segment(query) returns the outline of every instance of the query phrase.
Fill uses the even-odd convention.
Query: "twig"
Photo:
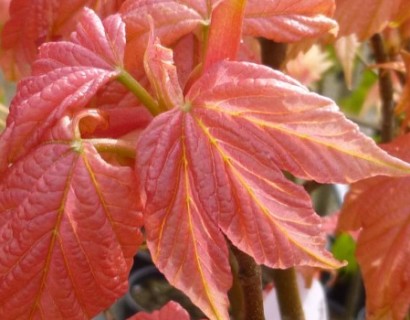
[[[294,268],[281,270],[279,269],[273,269],[271,273],[274,279],[277,295],[278,301],[280,308],[282,320],[303,320],[305,319],[303,310],[298,290],[296,276],[296,272]]]
[[[287,44],[275,42],[262,38],[260,40],[262,55],[262,60],[263,64],[279,70],[281,67],[285,59],[287,50]]]
[[[393,88],[391,76],[389,72],[385,70],[379,70],[378,77],[379,75],[379,90],[382,101],[382,113],[381,136],[381,142],[387,142],[391,141],[394,135],[394,109],[393,92]],[[380,34],[376,34],[371,37],[371,43],[375,57],[376,62],[380,64],[388,62],[389,60],[384,48],[383,40]]]
[[[261,276],[261,270],[260,266],[256,264],[252,257],[241,251],[231,244],[231,249],[236,258],[238,265],[238,277],[243,291],[244,315],[243,319],[250,320],[264,320],[264,315],[262,291]]]

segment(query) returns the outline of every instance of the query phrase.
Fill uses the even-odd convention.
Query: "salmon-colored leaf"
[[[90,10],[85,10],[79,23],[77,30],[72,36],[72,42],[46,43],[40,49],[39,56],[33,67],[33,75],[21,81],[18,86],[18,92],[11,104],[7,127],[4,133],[0,138],[0,146],[3,151],[0,157],[0,172],[6,168],[8,163],[13,162],[37,143],[46,129],[50,127],[65,114],[84,107],[97,91],[101,87],[119,74],[118,66],[122,66],[122,61],[125,43],[125,27],[118,15],[110,16],[103,22]]]
[[[140,312],[133,316],[127,319],[130,320],[186,320],[190,319],[188,312],[182,308],[179,304],[173,301],[170,301],[163,307],[158,311],[152,312],[154,313],[149,314],[145,312]]]
[[[183,93],[179,83],[177,70],[174,64],[173,51],[160,45],[158,37],[154,39],[154,35],[151,34],[145,54],[144,63],[146,74],[153,88],[156,97],[159,102],[160,106],[166,109],[166,106],[171,106],[181,101],[183,97]]]
[[[192,149],[203,147],[204,141],[199,141],[196,132],[186,132],[183,113],[178,108],[155,117],[152,123],[141,136],[138,148],[138,159],[142,173],[141,181],[145,181],[144,188],[146,192],[147,202],[144,211],[144,219],[148,245],[152,255],[152,259],[171,284],[182,290],[211,319],[228,319],[227,309],[228,305],[227,292],[231,285],[231,275],[229,265],[227,245],[223,236],[215,222],[218,218],[216,211],[209,215],[205,208],[206,204],[199,197],[199,184],[204,187],[210,182],[197,175],[198,169],[209,175],[212,158],[207,160],[207,154],[196,153],[196,157],[201,157],[201,163],[196,162],[197,158],[192,159]],[[213,184],[209,184],[208,194],[212,196]],[[189,146],[185,145],[184,140],[189,140]]]
[[[279,42],[283,42],[287,43],[299,41],[306,38],[313,38],[329,32],[337,32],[337,23],[330,18],[333,14],[335,7],[333,0],[284,0],[268,1],[248,0],[243,28],[244,34],[249,35],[267,38]]]
[[[408,262],[410,258],[410,249],[408,242],[410,235],[410,210],[408,204],[408,196],[410,192],[410,177],[399,178],[378,177],[361,181],[352,185],[341,211],[339,222],[339,230],[353,230],[361,228],[356,254],[364,279],[366,291],[366,308],[368,319],[395,319],[399,320],[404,318],[410,306],[410,268]],[[410,162],[410,134],[400,137],[390,144],[384,147],[388,152]]]
[[[0,319],[89,319],[109,306],[127,290],[129,269],[142,238],[139,228],[142,224],[139,199],[136,195],[137,181],[131,168],[111,165],[104,161],[90,142],[73,137],[74,129],[69,118],[65,117],[49,132],[44,135],[43,143],[14,164],[2,177],[0,186]]]
[[[339,24],[340,28],[339,32],[339,36],[345,36],[353,33],[357,35],[360,40],[364,40],[370,37],[374,34],[381,31],[386,27],[388,23],[397,19],[402,20],[410,15],[408,0],[366,0],[362,1],[350,0],[336,0],[336,7],[335,18]]]
[[[373,141],[360,133],[357,126],[347,120],[332,101],[310,92],[296,81],[272,69],[249,63],[224,61],[209,68],[190,88],[184,98],[176,94],[175,81],[163,86],[164,75],[176,74],[170,66],[172,60],[158,60],[154,68],[146,64],[147,71],[162,90],[167,90],[168,111],[155,118],[141,135],[138,146],[138,166],[145,194],[145,224],[148,244],[155,263],[173,285],[183,290],[212,319],[224,318],[227,301],[226,294],[231,280],[228,268],[226,247],[223,237],[223,233],[240,249],[251,255],[257,262],[278,268],[306,265],[328,268],[335,268],[340,266],[325,249],[325,236],[320,227],[320,219],[313,211],[309,197],[305,191],[285,178],[280,170],[286,170],[300,177],[325,182],[349,182],[380,174],[403,175],[409,173],[409,165],[392,157],[377,147]],[[157,53],[165,50],[156,42],[156,49],[147,51],[146,61],[155,60]]]

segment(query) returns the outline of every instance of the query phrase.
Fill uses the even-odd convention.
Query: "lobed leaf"
[[[151,34],[150,37],[145,54],[144,61],[144,68],[158,102],[166,111],[166,106],[173,105],[183,100],[183,93],[179,83],[177,70],[173,62],[173,51],[160,45],[158,37],[154,39],[154,34]]]
[[[177,108],[155,118],[142,135],[138,147],[138,159],[147,200],[144,212],[144,216],[147,241],[154,262],[167,278],[169,282],[185,292],[191,299],[210,319],[228,319],[227,311],[228,301],[226,294],[231,285],[231,276],[228,257],[228,252],[224,237],[215,223],[218,212],[214,212],[210,215],[206,210],[199,193],[199,184],[212,186],[210,182],[198,176],[192,167],[200,166],[204,172],[208,172],[212,159],[207,158],[208,154],[197,154],[194,158],[191,153],[192,144],[199,145],[204,142],[197,141],[196,132],[185,132],[184,115]],[[189,147],[183,142],[189,140]],[[198,163],[197,157],[202,161]]]
[[[279,72],[255,64],[225,61],[211,67],[190,88],[184,99],[175,94],[175,88],[168,88],[170,110],[156,117],[142,134],[138,146],[138,167],[143,185],[145,204],[144,211],[148,245],[155,263],[171,283],[182,290],[212,319],[226,319],[226,294],[231,282],[224,234],[240,249],[249,254],[258,262],[276,268],[286,268],[305,265],[326,268],[335,268],[342,266],[325,249],[325,236],[321,228],[321,220],[313,211],[309,197],[305,191],[285,178],[280,170],[286,170],[300,177],[326,182],[349,182],[380,174],[401,175],[409,174],[409,165],[388,155],[377,147],[373,141],[360,133],[357,126],[347,120],[332,101],[312,93],[295,81]],[[169,69],[167,61],[162,69],[166,74]],[[151,76],[160,82],[162,77]],[[157,65],[152,72],[159,70]]]
[[[143,239],[139,228],[142,224],[140,200],[135,194],[138,183],[131,168],[110,165],[102,159],[91,143],[84,140],[73,138],[73,129],[70,118],[65,117],[50,132],[45,134],[43,142],[11,167],[2,178],[0,184],[0,297],[0,319],[90,319],[126,292],[128,285],[128,274],[136,251]]]
[[[345,200],[339,221],[339,229],[346,230],[353,230],[362,228],[358,239],[356,255],[363,275],[366,292],[366,307],[368,319],[404,319],[410,306],[410,269],[408,263],[410,256],[408,241],[410,234],[410,211],[408,207],[408,195],[410,191],[410,177],[398,178],[378,177],[361,181],[353,184]],[[400,137],[384,148],[390,152],[410,162],[409,143],[409,134]]]
[[[57,120],[66,114],[85,107],[98,90],[108,82],[119,74],[119,67],[122,63],[125,41],[125,26],[118,15],[111,16],[102,22],[92,10],[86,9],[72,38],[72,42],[46,43],[40,49],[39,56],[33,66],[33,75],[21,81],[18,86],[18,92],[11,104],[6,130],[0,138],[0,146],[3,152],[0,156],[0,172],[4,170],[8,165],[23,155],[39,142],[45,130],[54,125]]]

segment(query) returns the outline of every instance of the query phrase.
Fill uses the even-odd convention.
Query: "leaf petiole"
[[[120,68],[120,73],[117,80],[130,90],[139,100],[150,112],[151,114],[155,116],[159,114],[163,111],[157,102],[141,84],[130,74],[124,69]]]
[[[135,159],[136,155],[136,147],[127,141],[107,138],[94,138],[90,139],[82,139],[83,142],[87,142],[92,144],[99,152],[108,152],[112,153],[128,158]]]

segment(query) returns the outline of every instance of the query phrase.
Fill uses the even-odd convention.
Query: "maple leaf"
[[[0,139],[0,147],[3,152],[0,156],[0,172],[40,141],[42,134],[64,115],[84,107],[100,88],[120,74],[125,43],[125,27],[119,15],[114,15],[106,18],[103,23],[93,11],[85,9],[76,31],[72,34],[70,42],[47,43],[41,46],[39,56],[33,66],[33,75],[21,81],[17,89],[18,93],[11,103],[9,116],[7,120],[7,127]]]
[[[136,251],[142,240],[142,235],[138,228],[142,226],[141,203],[136,193],[138,183],[132,169],[128,167],[113,166],[103,160],[91,142],[74,136],[76,121],[64,116],[54,128],[44,135],[42,143],[14,164],[3,176],[0,183],[0,295],[0,318],[5,319],[90,319],[125,293],[128,287],[128,274]]]
[[[357,35],[360,40],[364,40],[381,31],[386,27],[388,23],[397,20],[396,22],[399,23],[410,17],[410,5],[408,0],[365,0],[360,2],[353,0],[336,0],[336,7],[335,18],[340,27],[338,36],[345,36],[353,33]]]
[[[138,144],[137,169],[140,173],[146,200],[144,212],[147,240],[154,262],[172,284],[181,289],[212,319],[226,319],[227,291],[232,283],[224,234],[241,250],[249,254],[259,263],[275,268],[288,268],[294,266],[307,265],[325,268],[335,268],[340,266],[325,249],[325,237],[321,230],[319,217],[314,213],[308,194],[300,187],[287,180],[280,170],[286,170],[304,179],[314,179],[320,182],[349,182],[379,174],[404,174],[410,171],[407,164],[391,157],[377,147],[373,141],[360,133],[357,126],[347,120],[338,110],[332,101],[312,93],[293,79],[266,67],[249,63],[224,61],[210,66],[184,96],[176,78],[176,70],[171,63],[172,54],[157,41],[150,41],[145,58],[145,68],[159,95],[170,110],[155,117],[141,136]]]
[[[10,19],[5,25],[2,34],[2,48],[4,49],[0,57],[2,66],[6,69],[14,68],[10,64],[14,65],[15,73],[13,81],[30,74],[31,64],[35,59],[37,55],[39,46],[45,42],[67,39],[71,32],[75,30],[75,26],[84,7],[88,6],[94,9],[102,16],[114,13],[119,7],[122,1],[116,0],[106,0],[102,1],[94,0],[74,0],[70,1],[52,0],[34,0],[30,1],[22,0],[12,0],[10,3]]]
[[[221,1],[189,0],[178,1],[174,0],[147,0],[143,1],[133,0],[127,0],[119,10],[127,26],[127,34],[126,65],[135,66],[137,60],[141,60],[150,31],[150,25],[146,18],[149,14],[152,18],[156,32],[163,45],[169,46],[185,35],[192,32],[202,40],[205,32],[209,27],[211,16],[213,11],[217,5],[221,5]],[[306,38],[316,37],[337,27],[335,21],[329,18],[334,12],[334,2],[330,0],[291,0],[283,0],[264,2],[253,0],[248,0],[243,25],[243,35],[260,36],[279,42],[294,42]]]
[[[410,231],[410,210],[408,206],[408,195],[410,191],[410,178],[377,177],[357,182],[352,185],[350,190],[346,197],[339,220],[339,230],[354,230],[361,229],[357,244],[356,255],[363,275],[366,292],[366,308],[368,319],[404,319],[410,306],[410,268],[408,262],[410,258],[410,249],[408,242]],[[403,135],[383,148],[390,153],[405,160],[410,162],[410,154],[408,146],[410,142],[410,135]]]
[[[182,308],[179,304],[173,301],[170,301],[158,311],[152,312],[154,313],[149,314],[145,312],[140,312],[133,316],[127,319],[130,320],[176,320],[174,319],[183,320],[189,320],[190,318],[188,312]]]

